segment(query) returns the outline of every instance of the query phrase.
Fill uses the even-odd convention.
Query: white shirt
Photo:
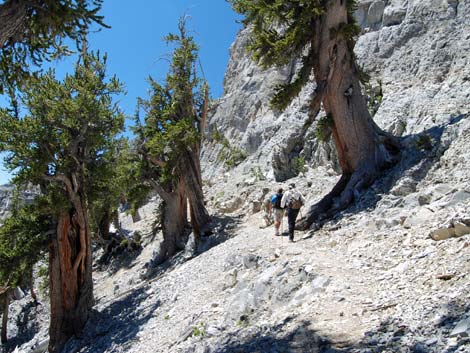
[[[290,189],[284,193],[283,197],[281,200],[281,208],[285,208],[288,204],[289,205],[292,200],[301,198],[300,199],[304,205],[305,203],[305,199],[301,193],[295,189]]]

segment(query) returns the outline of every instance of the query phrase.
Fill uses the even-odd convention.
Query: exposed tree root
[[[304,216],[296,222],[296,230],[317,229],[329,219],[333,217],[339,212],[345,209],[360,197],[360,193],[375,182],[380,177],[380,171],[392,166],[397,162],[400,152],[400,145],[398,139],[392,136],[387,136],[386,141],[383,141],[383,146],[386,153],[377,154],[381,156],[380,160],[375,160],[375,162],[364,163],[362,168],[360,168],[351,174],[343,173],[340,179],[330,192],[326,195],[318,202],[310,207]]]

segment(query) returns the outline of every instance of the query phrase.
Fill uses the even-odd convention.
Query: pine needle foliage
[[[66,76],[63,81],[56,80],[53,70],[25,82],[19,96],[11,96],[12,106],[22,104],[24,114],[19,114],[18,110],[10,108],[0,109],[0,150],[6,153],[5,166],[15,174],[14,182],[18,185],[41,185],[46,189],[49,196],[54,199],[50,204],[53,209],[60,212],[68,203],[63,179],[69,179],[83,196],[88,195],[90,203],[99,196],[96,190],[102,190],[102,185],[108,185],[108,165],[116,143],[116,135],[123,130],[124,117],[113,100],[114,96],[122,92],[122,85],[116,77],[106,78],[106,57],[102,57],[98,54],[88,53],[82,56],[76,66],[74,73]]]
[[[0,288],[11,289],[21,285],[25,279],[29,279],[29,275],[34,265],[43,255],[47,250],[47,246],[48,240],[47,233],[51,226],[51,220],[48,216],[41,215],[41,210],[47,200],[43,199],[38,199],[34,204],[19,206],[18,203],[13,208],[9,217],[5,219],[0,227]]]
[[[292,82],[275,87],[275,93],[271,102],[273,107],[283,111],[300,92],[302,88],[309,80],[312,73],[315,57],[318,53],[313,52],[312,44],[315,39],[315,27],[327,10],[326,0],[229,0],[235,11],[245,16],[242,21],[245,26],[251,26],[252,31],[251,38],[248,48],[254,58],[262,67],[283,66],[295,59],[301,59],[301,67]],[[356,0],[346,0],[348,11],[348,23],[343,24],[334,34],[344,36],[351,43],[350,48],[352,50],[355,38],[358,34],[358,28],[354,20],[353,14],[356,4]]]
[[[79,45],[92,24],[107,28],[103,21],[103,17],[99,14],[102,4],[102,0],[5,0],[0,5],[0,95],[7,83],[18,82],[28,77],[31,69],[46,61],[72,53],[64,41],[67,37]]]
[[[202,138],[202,134],[200,130],[200,124],[205,90],[209,87],[197,76],[196,65],[198,58],[198,48],[193,37],[187,33],[185,18],[179,21],[179,34],[169,34],[165,39],[168,45],[174,45],[172,60],[165,82],[161,84],[152,78],[148,78],[151,93],[149,99],[139,99],[138,104],[145,114],[143,123],[140,122],[140,116],[136,120],[138,140],[144,159],[152,163],[146,163],[147,173],[157,177],[160,184],[169,186],[175,177],[179,177],[183,171],[178,170],[178,162],[182,153],[193,148],[199,144]]]

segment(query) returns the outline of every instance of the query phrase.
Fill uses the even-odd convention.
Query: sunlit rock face
[[[470,68],[468,54],[470,47],[470,5],[467,1],[446,0],[440,1],[376,0],[359,1],[356,17],[362,29],[355,48],[359,64],[370,77],[368,93],[375,102],[375,121],[384,129],[400,136],[407,136],[447,124],[457,117],[468,113],[470,97]],[[284,181],[296,175],[294,166],[300,159],[313,168],[320,166],[339,171],[332,143],[320,143],[315,136],[316,121],[309,125],[304,139],[300,134],[308,118],[308,103],[315,86],[312,81],[283,113],[271,109],[269,103],[276,85],[293,79],[298,66],[295,61],[283,68],[263,70],[256,65],[245,50],[249,35],[248,30],[242,30],[230,49],[230,59],[225,78],[225,94],[212,106],[203,153],[203,175],[206,180],[222,180],[229,170],[229,177],[235,184],[241,182],[251,175],[262,175],[269,180]],[[228,166],[224,166],[224,146],[213,139],[213,133],[216,129],[226,138],[232,148],[243,150],[247,155]]]

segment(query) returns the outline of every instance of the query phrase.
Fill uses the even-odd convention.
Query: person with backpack
[[[273,222],[272,205],[270,196],[267,196],[262,203],[262,212],[263,210],[262,217],[262,225],[260,225],[260,228],[265,228],[271,225]]]
[[[275,236],[279,236],[280,234],[279,230],[282,222],[282,218],[284,213],[284,211],[281,206],[281,202],[283,197],[283,190],[284,189],[280,188],[276,191],[278,192],[272,196],[271,201],[273,211],[274,219]]]
[[[287,207],[288,220],[289,232],[289,239],[292,243],[294,240],[294,231],[296,219],[299,213],[301,207],[305,204],[305,200],[303,196],[300,192],[296,190],[294,182],[289,185],[289,189],[283,196],[281,202],[281,208]]]

